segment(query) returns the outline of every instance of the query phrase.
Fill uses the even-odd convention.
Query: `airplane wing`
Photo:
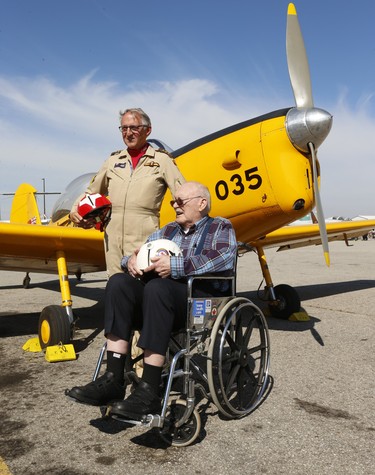
[[[268,234],[263,238],[247,244],[256,247],[260,242],[263,248],[267,248],[279,246],[278,251],[313,245],[320,245],[321,242],[318,224],[301,224],[303,225],[285,226],[274,231]],[[334,223],[327,223],[326,228],[329,241],[337,241],[341,240],[346,242],[350,239],[363,236],[373,229],[375,229],[375,220],[365,220],[361,221],[345,221]]]
[[[103,233],[96,230],[85,230],[80,228],[59,226],[49,226],[25,224],[0,223],[0,241],[1,245],[0,258],[0,269],[17,271],[51,273],[56,274],[57,269],[56,264],[58,251],[65,254],[66,263],[70,274],[78,274],[106,270],[103,243]]]
[[[103,234],[96,230],[86,230],[79,228],[59,226],[49,226],[22,224],[0,223],[0,240],[1,244],[0,263],[0,270],[30,271],[56,274],[56,251],[64,251],[68,268],[70,274],[85,273],[105,270],[105,262],[103,244]],[[318,224],[304,224],[297,226],[285,226],[272,232],[257,240],[245,244],[256,247],[260,244],[265,248],[280,246],[278,251],[313,245],[321,244]],[[362,236],[375,228],[375,220],[365,220],[361,221],[347,221],[326,224],[329,241],[341,240],[346,242],[350,239]]]
[[[103,234],[97,230],[86,230],[72,226],[67,216],[75,198],[84,190],[93,174],[85,174],[71,182],[56,203],[50,225],[42,225],[35,196],[36,190],[32,185],[23,183],[17,189],[13,200],[9,223],[0,223],[0,269],[27,272],[55,273],[58,269],[60,276],[74,274],[79,276],[83,273],[106,270],[103,243]],[[64,269],[58,268],[59,260],[64,259]]]

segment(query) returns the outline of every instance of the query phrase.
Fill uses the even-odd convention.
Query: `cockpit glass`
[[[51,220],[53,223],[57,221],[67,215],[70,211],[75,201],[79,195],[83,194],[94,176],[95,176],[95,173],[88,173],[78,177],[71,182],[57,200],[52,211],[52,215]]]

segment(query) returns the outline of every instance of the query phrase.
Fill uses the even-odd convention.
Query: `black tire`
[[[292,287],[285,284],[281,284],[274,287],[274,292],[278,303],[277,305],[270,303],[269,308],[271,315],[276,318],[283,319],[287,319],[294,313],[300,311],[301,306],[301,302],[298,294],[296,290]]]
[[[71,340],[72,330],[68,315],[64,307],[55,305],[51,305],[44,308],[41,313],[38,326],[38,334],[41,347],[43,349],[49,346],[60,344],[68,344]]]
[[[172,401],[168,408],[163,428],[159,430],[159,434],[164,441],[173,446],[184,447],[192,444],[196,440],[200,433],[201,427],[201,418],[196,408],[194,408],[192,413],[186,422],[180,426],[176,427],[179,421],[185,412],[187,403],[185,400],[180,399]]]

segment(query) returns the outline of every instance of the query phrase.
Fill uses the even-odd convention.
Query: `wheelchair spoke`
[[[245,333],[242,340],[244,345],[246,345],[247,346],[249,341],[250,341],[254,328],[256,322],[254,321],[256,320],[252,320],[250,325],[246,327],[245,332]]]
[[[240,370],[240,365],[236,364],[229,373],[228,381],[227,381],[225,390],[226,395],[229,397],[231,393],[231,391],[237,387],[237,380],[238,374]]]
[[[262,343],[258,345],[253,347],[248,350],[249,354],[252,354],[257,353],[266,349],[267,348],[266,344]]]

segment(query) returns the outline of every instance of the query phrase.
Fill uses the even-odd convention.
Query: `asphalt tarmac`
[[[47,305],[60,303],[59,281],[53,276],[32,273],[30,289],[22,288],[23,273],[0,272],[0,392],[1,396],[0,451],[0,475],[64,475],[181,474],[218,475],[225,474],[314,475],[335,474],[361,475],[374,474],[375,420],[375,342],[375,240],[351,242],[350,248],[343,243],[331,243],[331,268],[326,268],[320,247],[303,248],[280,253],[270,250],[267,255],[274,284],[286,283],[295,287],[311,320],[304,322],[281,321],[267,316],[271,343],[271,371],[273,386],[267,399],[255,412],[240,420],[223,420],[213,404],[204,408],[202,429],[199,439],[192,446],[181,448],[167,446],[155,432],[125,425],[118,421],[102,419],[98,408],[75,403],[64,396],[64,389],[90,381],[103,340],[102,326],[104,289],[106,281],[104,273],[84,275],[81,282],[71,281],[74,309],[79,318],[74,343],[78,357],[76,361],[48,363],[42,353],[23,352],[22,346],[29,339],[36,336],[40,310]],[[250,253],[238,259],[238,294],[248,297],[263,308],[263,304],[257,297],[256,291],[262,279],[256,255]]]

